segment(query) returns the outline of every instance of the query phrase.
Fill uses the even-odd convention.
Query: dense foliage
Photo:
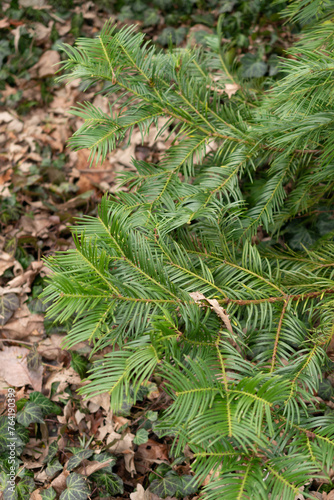
[[[318,398],[323,373],[333,370],[327,352],[333,333],[333,222],[332,213],[334,136],[333,129],[333,26],[326,2],[292,2],[287,13],[306,25],[305,34],[280,65],[284,76],[269,88],[270,81],[257,80],[251,72],[244,80],[237,67],[231,68],[220,45],[221,27],[206,51],[179,50],[160,53],[132,28],[117,29],[109,23],[95,39],[79,39],[75,47],[65,47],[68,58],[64,66],[72,79],[80,78],[86,88],[103,81],[103,95],[123,92],[122,109],[116,114],[111,106],[109,115],[86,101],[72,111],[85,121],[70,142],[74,149],[90,147],[92,161],[104,159],[110,150],[130,137],[136,126],[144,135],[155,125],[159,134],[168,129],[173,140],[162,161],[155,165],[133,160],[137,171],[123,174],[123,182],[129,190],[103,200],[97,218],[83,217],[75,228],[76,249],[48,259],[54,275],[43,295],[54,302],[48,313],[62,321],[74,316],[76,320],[67,340],[68,347],[89,339],[96,352],[110,344],[116,348],[96,363],[82,394],[110,392],[115,412],[127,401],[134,402],[143,382],[154,374],[161,376],[172,403],[159,420],[156,432],[175,435],[174,456],[188,444],[193,455],[192,469],[198,484],[211,473],[211,481],[204,488],[205,498],[212,500],[225,499],[292,499],[318,475],[328,476],[334,457],[334,416]],[[283,240],[291,241],[291,249]]]

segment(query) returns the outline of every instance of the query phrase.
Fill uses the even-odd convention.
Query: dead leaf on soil
[[[39,335],[41,339],[44,332],[44,315],[40,314],[32,314],[28,308],[26,304],[22,304],[15,312],[11,320],[1,327],[1,329],[6,337],[11,339],[20,340],[25,339],[31,336],[36,341]]]
[[[73,384],[77,385],[81,385],[81,381],[80,377],[74,369],[70,367],[66,369],[60,370],[62,371],[53,372],[48,379],[45,384],[45,388],[48,392],[51,391],[51,387],[54,382],[59,382],[58,386],[57,391],[51,398],[52,401],[59,401],[59,398],[66,399],[70,398],[68,394],[64,393],[64,391],[69,385]]]
[[[33,35],[34,39],[38,42],[42,42],[47,41],[50,37],[50,36],[54,22],[55,21],[50,20],[47,27],[43,24],[39,22],[35,22],[30,25],[31,26],[28,30],[29,33]]]
[[[212,29],[211,29],[207,26],[203,24],[196,24],[190,28],[188,34],[187,38],[189,43],[191,47],[195,47],[196,43],[197,45],[195,33],[200,32],[205,32],[209,35],[211,34],[212,36]]]
[[[58,421],[63,424],[67,424],[71,418],[73,421],[73,411],[72,402],[70,399],[65,406],[63,412],[63,414],[57,416]]]
[[[45,470],[41,470],[43,471],[39,471],[35,473],[34,474],[34,479],[38,482],[43,484],[47,482],[48,481],[48,477]]]
[[[130,425],[130,420],[124,417],[114,415],[113,418],[114,423],[114,427],[116,431],[120,429],[122,427],[126,425]]]
[[[65,335],[56,334],[52,334],[51,336],[45,339],[40,342],[37,348],[38,353],[42,355],[45,359],[50,360],[57,360],[59,355],[62,350],[61,345],[65,336]]]
[[[105,420],[105,425],[99,427],[97,436],[99,440],[103,441],[107,434],[112,435],[121,436],[114,431],[114,426],[111,417],[107,416]],[[117,438],[114,437],[110,442],[114,441],[112,440]]]
[[[21,217],[20,224],[19,222],[20,231],[17,235],[18,238],[27,235],[40,238],[45,238],[49,236],[49,229],[51,226],[59,224],[60,220],[58,216],[50,216],[50,214],[46,212],[40,214],[36,214],[33,218],[26,216]]]
[[[0,351],[0,375],[10,386],[19,387],[30,384],[36,391],[41,391],[42,387],[43,365],[36,372],[29,371],[27,364],[27,355],[31,352],[27,349],[22,347],[10,347],[4,346],[2,351]]]
[[[10,23],[7,17],[6,17],[1,20],[0,21],[0,29],[4,29],[9,27],[10,25]]]
[[[87,400],[85,400],[83,405],[89,408],[92,413],[93,413],[97,412],[100,408],[101,407],[107,412],[109,412],[110,408],[110,394],[107,392],[100,394],[92,397]]]
[[[9,254],[5,252],[1,251],[0,254],[0,276],[8,269],[13,266],[15,261],[14,257]]]
[[[109,460],[104,462],[95,461],[83,460],[82,464],[76,471],[77,473],[85,475],[87,477],[97,471],[104,468],[109,465],[110,462],[114,461],[114,457]]]
[[[66,479],[69,475],[70,474],[69,471],[64,468],[60,475],[55,478],[51,483],[51,485],[55,490],[58,494],[60,494],[65,490],[66,486]]]
[[[151,495],[149,491],[150,490],[145,490],[142,485],[138,483],[136,486],[136,491],[130,494],[130,499],[133,500],[151,500]]]
[[[32,492],[30,496],[30,500],[43,500],[43,498],[40,493],[41,489],[36,489],[36,490]]]
[[[136,470],[134,460],[135,452],[131,450],[125,450],[123,453],[124,457],[124,461],[126,470],[131,474],[131,478],[132,477],[136,474]]]
[[[151,439],[150,438],[147,442],[138,446],[138,450],[136,452],[136,460],[139,461],[143,460],[152,463],[161,463],[161,461],[168,461],[168,449],[167,445],[159,443]]]
[[[80,410],[76,410],[75,414],[74,415],[75,420],[77,425],[79,425],[82,420],[85,419],[86,415],[86,414],[81,412]]]
[[[110,447],[108,449],[111,453],[116,454],[121,454],[125,452],[126,451],[132,451],[132,443],[135,436],[135,435],[131,433],[127,433],[123,436],[115,432],[112,432],[108,437],[107,441],[107,445],[111,443],[116,440],[118,441]]]
[[[33,73],[37,71],[38,78],[44,78],[50,76],[54,76],[56,71],[57,71],[60,60],[60,56],[58,52],[54,50],[46,50],[42,55],[39,61],[29,70]]]
[[[0,123],[8,123],[14,119],[16,118],[8,112],[6,111],[0,113]]]
[[[33,261],[24,273],[21,265],[21,271],[15,263],[13,271],[15,275],[15,269],[17,269],[16,274],[20,274],[14,278],[7,283],[8,288],[18,288],[16,287],[22,288],[21,293],[31,293],[31,286],[36,276],[40,271],[43,267],[43,262],[39,261]]]

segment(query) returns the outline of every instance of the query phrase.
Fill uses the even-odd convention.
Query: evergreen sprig
[[[334,59],[329,49],[333,42],[333,24],[316,22],[281,65],[286,75],[269,90],[254,90],[253,81],[243,82],[229,70],[221,48],[203,53],[187,49],[162,53],[143,41],[143,35],[128,27],[120,30],[108,23],[96,39],[79,39],[75,47],[66,46],[65,78],[80,78],[87,88],[102,81],[105,96],[121,92],[123,97],[118,113],[111,107],[108,115],[87,102],[77,106],[72,112],[85,121],[70,141],[74,150],[89,146],[92,160],[103,160],[111,149],[129,139],[136,126],[144,137],[152,126],[157,127],[157,136],[168,129],[174,141],[158,165],[133,160],[138,173],[122,174],[129,191],[102,200],[98,217],[83,217],[75,227],[76,248],[47,259],[53,274],[43,296],[54,301],[48,313],[61,321],[76,318],[67,338],[67,347],[89,340],[96,351],[111,345],[116,348],[96,363],[81,394],[89,395],[110,391],[115,412],[127,401],[133,402],[143,382],[156,373],[164,378],[164,386],[173,402],[159,423],[160,432],[175,435],[174,454],[181,452],[187,443],[194,455],[192,468],[198,481],[212,476],[204,491],[206,499],[294,499],[302,488],[317,475],[329,474],[334,456],[334,418],[324,413],[316,396],[323,372],[330,362],[325,351],[333,335],[334,245],[330,238],[320,240],[313,250],[295,251],[254,245],[254,238],[259,226],[273,238],[289,219],[331,199],[334,144],[332,109]],[[247,207],[244,184],[265,172],[255,206]],[[224,84],[235,84],[236,95],[227,99]],[[317,52],[309,50],[317,42]]]

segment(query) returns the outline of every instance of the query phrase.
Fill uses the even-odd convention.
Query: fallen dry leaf
[[[9,27],[10,25],[10,23],[7,17],[6,17],[1,20],[0,21],[0,29],[4,29]]]
[[[196,303],[201,304],[202,299],[206,301],[210,304],[211,309],[221,318],[227,330],[233,335],[233,331],[231,323],[228,315],[225,309],[219,305],[219,302],[215,299],[210,299],[205,297],[202,293],[198,292],[193,292],[189,294],[193,299]],[[228,340],[234,348],[240,352],[240,349],[234,339],[230,337]]]
[[[39,460],[47,454],[45,444],[42,439],[39,439],[32,437],[25,446],[24,448],[23,455],[27,455],[33,457],[33,459],[38,461]]]
[[[32,284],[36,276],[43,267],[43,261],[33,261],[24,273],[21,265],[20,269],[15,262],[14,267],[14,275],[16,270],[16,274],[20,274],[14,278],[7,283],[7,286],[10,288],[22,287],[22,293],[30,293]]]
[[[150,500],[162,500],[160,496],[151,493]],[[164,500],[177,500],[177,498],[175,497],[166,496]],[[188,498],[187,496],[186,498]]]
[[[112,417],[110,416],[111,417],[108,416],[105,420],[105,425],[101,426],[98,430],[98,436],[99,440],[103,441],[107,434],[116,434],[117,436],[121,436],[114,431],[114,425],[112,421]]]
[[[189,294],[193,299],[196,303],[201,303],[202,299],[203,300],[207,301],[210,305],[212,310],[222,319],[228,331],[232,334],[233,334],[233,332],[229,317],[225,309],[219,305],[218,301],[215,299],[210,299],[205,297],[202,293],[198,292],[191,292],[193,293],[189,293]]]
[[[63,424],[67,424],[72,416],[73,416],[73,411],[72,402],[70,399],[65,406],[62,415],[58,415],[57,418],[59,422]]]
[[[135,452],[131,450],[125,450],[123,453],[124,457],[125,468],[131,475],[132,478],[136,473],[136,470],[134,460]]]
[[[36,489],[36,490],[32,492],[30,496],[30,500],[43,500],[43,498],[40,493],[41,489]]]
[[[29,310],[26,304],[22,304],[15,312],[11,320],[1,327],[4,335],[11,339],[21,340],[34,335],[35,341],[37,336],[42,336],[44,332],[44,315],[40,314],[32,314]]]
[[[130,499],[133,500],[151,500],[151,495],[149,491],[150,490],[145,490],[142,485],[138,483],[136,486],[136,491],[130,494]]]
[[[31,28],[28,30],[30,34],[32,34],[34,38],[37,42],[47,41],[49,39],[52,29],[54,22],[55,21],[50,21],[47,27],[43,24],[39,22],[31,23]]]
[[[132,451],[132,443],[135,436],[135,435],[131,433],[127,433],[123,436],[115,432],[111,432],[109,436],[108,435],[107,444],[109,444],[116,440],[118,441],[112,445],[112,446],[108,448],[111,453],[116,454],[121,454],[125,452],[126,451]]]
[[[79,410],[76,410],[75,415],[74,413],[75,420],[77,424],[77,425],[87,416]]]
[[[59,398],[68,399],[69,395],[65,393],[63,394],[64,391],[70,384],[81,385],[81,381],[80,377],[74,369],[70,367],[70,368],[52,373],[46,382],[45,387],[46,391],[51,391],[51,387],[54,382],[59,382],[58,388],[56,393],[51,397],[52,401],[59,401]]]
[[[13,266],[15,261],[14,257],[9,254],[5,252],[1,251],[0,254],[0,276],[8,269]]]
[[[21,121],[17,119],[12,119],[14,120],[10,121],[7,127],[7,132],[11,132],[10,131],[14,132],[18,134],[19,133],[22,131],[24,126],[22,121]]]
[[[48,477],[44,469],[43,471],[39,471],[35,473],[34,472],[34,477],[36,481],[43,484],[48,481]]]
[[[42,55],[40,59],[31,69],[32,72],[37,70],[37,74],[39,78],[43,78],[54,75],[58,68],[58,65],[60,61],[60,56],[58,52],[54,50],[46,50]]]
[[[49,236],[49,228],[55,224],[59,224],[60,220],[58,216],[51,216],[47,213],[42,213],[40,214],[36,214],[33,219],[31,217],[25,216],[21,218],[19,226],[21,230],[17,235],[18,238],[27,235],[41,238],[45,238]]]
[[[151,463],[158,461],[168,461],[168,445],[159,443],[151,439],[150,438],[147,442],[138,446],[138,450],[136,452],[136,460],[140,461],[141,460],[145,460]],[[162,462],[157,462],[160,463]]]
[[[6,111],[0,113],[0,123],[8,123],[14,119],[15,117],[8,112]]]
[[[76,471],[77,473],[85,475],[87,477],[97,471],[104,468],[109,465],[110,462],[114,461],[114,457],[109,460],[104,462],[95,461],[83,460],[82,464]]]
[[[120,416],[118,416],[114,415],[113,417],[114,425],[115,423],[114,427],[116,431],[122,427],[126,425],[130,425],[130,420],[124,417]]]
[[[51,336],[45,339],[40,342],[37,348],[38,353],[42,355],[45,359],[50,360],[57,360],[60,352],[62,351],[61,345],[65,336],[65,335],[56,334],[52,334]]]
[[[10,347],[4,346],[2,351],[0,351],[0,375],[10,386],[17,387],[21,387],[30,384],[35,390],[40,392],[42,387],[43,366],[40,366],[37,371],[32,372],[28,369],[27,362],[27,357],[30,352],[28,349],[21,347]]]
[[[239,85],[234,83],[230,84],[226,83],[228,84],[225,84],[225,89],[224,89],[226,94],[227,94],[229,98],[237,92],[240,88],[240,86]]]
[[[70,474],[68,470],[65,468],[64,468],[59,476],[52,480],[51,485],[58,494],[62,493],[62,491],[64,491],[66,487],[66,479],[69,475]]]
[[[93,413],[97,412],[100,408],[101,407],[107,412],[109,412],[110,408],[110,394],[107,392],[100,394],[92,397],[83,401],[83,406],[89,408],[90,412]]]
[[[205,32],[209,35],[211,34],[212,36],[212,30],[207,26],[203,24],[196,24],[190,28],[188,34],[187,38],[191,47],[195,47],[197,43],[195,33],[200,32]]]

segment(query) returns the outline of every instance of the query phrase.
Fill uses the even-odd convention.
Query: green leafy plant
[[[68,348],[88,339],[95,353],[107,346],[116,348],[94,363],[87,384],[80,390],[85,396],[110,391],[114,411],[121,410],[125,399],[132,406],[143,385],[155,373],[173,402],[153,428],[175,438],[172,452],[176,457],[188,443],[193,457],[191,465],[195,477],[181,488],[179,476],[169,469],[152,480],[152,489],[159,494],[177,494],[211,477],[203,492],[205,499],[294,499],[302,486],[311,484],[316,474],[328,475],[334,456],[334,422],[332,414],[327,414],[316,396],[329,359],[326,350],[333,335],[333,268],[334,248],[330,232],[314,240],[309,248],[290,249],[281,239],[288,224],[302,217],[325,211],[332,217],[334,133],[331,107],[333,95],[333,23],[320,20],[306,29],[304,36],[281,63],[282,78],[268,92],[253,72],[243,78],[230,67],[228,54],[215,42],[208,51],[184,50],[161,52],[143,42],[143,35],[128,27],[118,30],[108,23],[96,39],[79,39],[75,47],[66,46],[65,78],[82,79],[85,89],[103,81],[103,94],[124,93],[120,109],[106,113],[86,101],[72,110],[85,122],[70,140],[74,149],[89,147],[92,160],[103,160],[114,147],[128,140],[136,126],[144,136],[155,125],[158,135],[168,129],[173,142],[157,165],[133,160],[137,171],[123,173],[122,180],[129,190],[102,200],[98,217],[82,217],[74,231],[75,248],[47,260],[53,274],[43,296],[53,302],[48,313],[62,321],[75,318],[67,339]],[[319,2],[312,2],[314,14]]]
[[[25,446],[29,441],[29,434],[28,427],[36,429],[39,424],[45,424],[45,416],[61,414],[61,407],[39,392],[35,391],[29,394],[29,399],[24,398],[17,401],[17,415],[15,425],[10,421],[10,417],[0,415],[0,463],[1,467],[0,480],[0,491],[4,500],[8,500],[14,498],[20,500],[26,500],[36,488],[33,473],[24,467],[21,455]],[[112,471],[113,467],[116,463],[116,458],[112,455],[105,451],[95,454],[93,450],[88,448],[94,436],[87,443],[67,448],[67,453],[71,454],[66,463],[66,468],[70,473],[67,478],[66,487],[59,497],[63,499],[71,499],[84,500],[88,497],[90,489],[98,488],[100,496],[112,495],[123,492],[123,483],[121,478]],[[54,440],[48,446],[48,451],[43,461],[46,475],[50,481],[64,469],[64,463],[59,453],[58,440]],[[83,462],[87,464],[91,461],[104,463],[103,468],[93,473],[87,478],[85,469],[80,471]],[[57,498],[54,488],[50,487],[41,491],[42,498],[51,499]],[[15,440],[15,454],[8,455],[8,444]],[[9,472],[12,472],[15,468],[15,486],[10,481]]]

